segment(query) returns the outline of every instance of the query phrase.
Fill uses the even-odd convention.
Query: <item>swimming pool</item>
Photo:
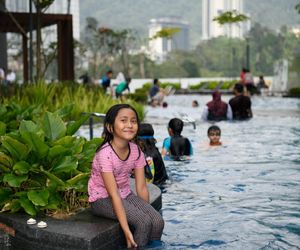
[[[207,130],[210,124],[200,121],[201,112],[206,102],[210,100],[211,96],[171,96],[166,99],[169,105],[167,109],[157,108],[148,108],[146,121],[153,124],[160,149],[163,139],[168,136],[166,127],[169,119],[185,113],[197,120],[197,127],[195,131],[192,126],[185,126],[182,134],[191,139],[195,153],[190,162],[179,162],[165,161],[171,181],[167,184],[163,194],[163,207],[162,211],[166,224],[162,240],[164,244],[148,249],[300,249],[300,120],[300,99],[273,97],[252,97],[252,103],[254,118],[245,122],[218,122],[222,132],[221,138],[225,146],[207,149]],[[192,109],[191,104],[194,99],[199,102],[200,107]],[[227,102],[230,96],[226,96],[222,98]]]
[[[166,223],[161,245],[147,248],[160,250],[187,249],[265,249],[300,249],[300,125],[300,99],[273,97],[252,97],[252,103],[254,118],[245,122],[218,122],[222,132],[222,139],[224,146],[207,150],[205,146],[208,142],[206,133],[210,124],[200,120],[202,110],[206,102],[210,100],[211,96],[167,96],[168,109],[147,107],[146,121],[152,123],[155,130],[155,136],[158,141],[157,146],[161,148],[163,140],[167,135],[167,124],[169,119],[187,114],[198,122],[195,131],[191,125],[185,126],[182,134],[190,139],[193,145],[194,155],[189,162],[165,162],[171,180],[164,189],[162,213]],[[197,108],[192,108],[192,102],[195,98],[201,105]],[[100,136],[102,130],[95,128],[95,135]],[[224,96],[223,100],[227,101],[232,96]]]

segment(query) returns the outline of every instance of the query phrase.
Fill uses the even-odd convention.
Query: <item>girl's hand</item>
[[[125,237],[127,242],[127,248],[136,248],[137,246],[136,242],[135,242],[132,234],[129,230],[129,232],[125,233]]]

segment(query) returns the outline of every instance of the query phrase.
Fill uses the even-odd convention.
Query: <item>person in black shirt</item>
[[[174,118],[169,121],[168,128],[169,137],[164,139],[162,151],[162,155],[163,157],[167,156],[171,158],[171,159],[178,160],[186,159],[187,158],[183,156],[191,156],[193,153],[193,151],[191,143],[188,138],[182,136],[181,133],[183,129],[184,124],[182,120],[178,118]]]
[[[229,104],[231,107],[233,115],[233,120],[246,120],[252,118],[251,101],[249,97],[244,95],[243,93],[244,89],[243,85],[239,83],[236,83],[234,87],[234,91],[235,97],[231,98],[229,102]]]
[[[147,164],[149,164],[149,160],[147,159],[151,158],[150,161],[153,160],[152,161],[154,165],[154,175],[151,179],[152,183],[159,186],[165,182],[168,178],[167,172],[161,155],[158,149],[155,144],[156,144],[156,140],[154,137],[154,131],[152,125],[148,123],[141,123],[139,127],[138,134],[137,143],[141,148],[147,160]],[[146,177],[147,179],[147,174]]]

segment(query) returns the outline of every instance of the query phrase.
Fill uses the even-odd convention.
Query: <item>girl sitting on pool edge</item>
[[[149,203],[149,194],[146,183],[144,173],[144,168],[146,164],[144,154],[136,144],[132,142],[136,137],[139,126],[139,120],[136,110],[128,104],[116,104],[107,111],[104,122],[104,129],[103,133],[104,141],[97,151],[93,159],[91,175],[88,184],[89,201],[91,206],[92,214],[118,220],[124,233],[128,248],[145,246],[151,240],[160,240],[164,226],[164,222],[162,216]],[[134,169],[137,196],[131,191],[129,178]],[[135,229],[132,233],[130,226]]]

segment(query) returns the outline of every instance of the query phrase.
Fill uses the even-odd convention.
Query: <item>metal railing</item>
[[[83,114],[90,114],[89,119],[89,134],[90,140],[93,139],[93,133],[94,117],[95,117],[99,118],[104,119],[106,115],[102,113],[92,112],[93,113],[87,112],[83,112]]]
[[[90,114],[89,119],[89,134],[90,140],[93,139],[93,135],[94,117],[95,117],[99,118],[103,120],[105,118],[106,114],[94,112],[90,113],[91,112],[85,112],[82,114]],[[185,124],[190,124],[192,125],[195,130],[196,128],[196,123],[194,119],[190,117],[186,114],[181,113],[182,119]]]

